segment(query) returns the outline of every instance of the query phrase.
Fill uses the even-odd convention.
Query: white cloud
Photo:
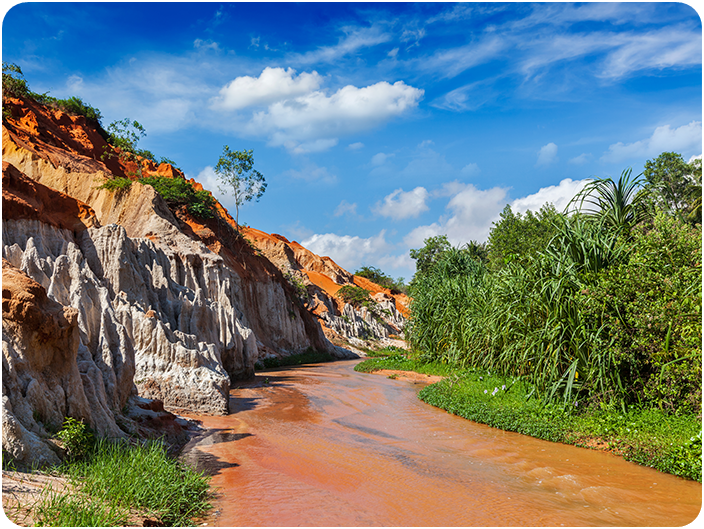
[[[417,187],[411,191],[405,192],[401,189],[396,190],[379,202],[372,208],[375,213],[396,220],[400,220],[413,217],[417,217],[423,212],[429,209],[426,203],[430,193],[423,187]]]
[[[477,164],[475,163],[468,163],[461,171],[461,173],[466,176],[474,176],[478,175],[481,171]]]
[[[321,256],[328,256],[345,269],[352,271],[384,254],[388,249],[389,245],[385,239],[385,230],[381,230],[378,235],[367,238],[346,235],[340,236],[332,233],[320,234],[315,234],[301,242],[304,247]]]
[[[350,204],[346,200],[342,200],[335,210],[334,216],[337,217],[347,214],[355,215],[357,212],[357,204],[355,203]]]
[[[353,150],[358,150],[364,147],[364,144],[361,142],[356,142],[349,145],[348,144],[348,149]]]
[[[452,187],[456,192],[449,201],[446,208],[449,214],[440,218],[437,222],[430,225],[420,226],[411,231],[404,239],[407,246],[413,248],[422,247],[424,240],[430,236],[447,235],[449,241],[454,245],[466,243],[470,240],[485,241],[488,236],[492,222],[499,218],[499,215],[506,203],[507,189],[496,187],[485,190],[477,189],[473,184],[462,184],[454,183]]]
[[[650,137],[642,140],[627,144],[620,142],[611,145],[601,158],[602,161],[611,162],[622,162],[622,161],[655,157],[663,152],[672,151],[681,153],[686,152],[701,152],[702,142],[702,121],[693,121],[688,124],[672,129],[670,124],[657,127]]]
[[[535,212],[539,211],[542,206],[549,203],[553,204],[558,211],[564,211],[570,200],[591,180],[573,180],[568,178],[562,180],[559,184],[542,188],[535,193],[515,200],[511,203],[511,207],[514,212],[523,213],[529,210]]]
[[[247,76],[237,77],[221,89],[218,97],[213,99],[212,103],[213,107],[226,110],[237,110],[250,106],[267,105],[279,101],[307,94],[319,88],[322,82],[322,77],[315,71],[310,73],[304,72],[296,77],[296,72],[291,68],[286,69],[266,67],[258,78]]]
[[[551,142],[542,147],[538,153],[538,158],[535,166],[546,166],[556,161],[557,157],[557,152],[558,148],[556,144]]]
[[[338,138],[333,138],[331,139],[321,139],[300,143],[293,141],[289,141],[283,144],[293,153],[296,154],[305,154],[315,152],[321,152],[329,149],[338,144]]]
[[[330,96],[320,91],[315,91],[292,99],[276,102],[270,105],[267,110],[256,112],[246,127],[246,131],[251,134],[264,134],[269,136],[271,146],[284,145],[291,150],[291,146],[307,141],[318,139],[328,139],[370,128],[415,108],[423,95],[424,91],[407,85],[402,80],[393,84],[382,82],[361,88],[350,85],[343,87]]]
[[[380,152],[375,155],[371,158],[371,164],[376,167],[383,165],[386,161],[389,158],[394,156],[394,154],[388,154]]]
[[[337,45],[321,47],[316,50],[303,54],[295,54],[290,56],[291,61],[303,64],[330,63],[334,62],[347,55],[353,54],[359,50],[366,47],[372,47],[391,40],[392,36],[382,30],[377,26],[373,26],[368,28],[341,28],[346,32],[346,36],[340,39]]]
[[[575,157],[568,160],[568,163],[578,165],[582,165],[588,162],[593,156],[587,153],[583,153],[578,156]]]
[[[301,170],[292,169],[282,172],[283,176],[289,177],[294,179],[303,180],[307,182],[319,182],[329,184],[337,183],[337,176],[329,172],[328,168],[317,166],[316,164],[308,162]]]

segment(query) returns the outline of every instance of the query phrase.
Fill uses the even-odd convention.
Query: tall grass
[[[460,249],[447,251],[430,273],[413,278],[409,340],[415,349],[425,352],[429,360],[437,360],[463,367],[479,367],[499,372],[506,376],[521,375],[543,399],[572,404],[578,401],[616,403],[622,407],[643,397],[643,388],[652,382],[658,370],[671,369],[673,364],[687,366],[689,379],[697,381],[697,357],[701,361],[701,320],[701,287],[701,242],[701,231],[683,226],[672,227],[676,220],[663,218],[630,238],[577,218],[565,219],[546,251],[528,259],[511,262],[493,272]],[[669,230],[676,241],[664,252],[665,242],[652,243]],[[658,328],[642,318],[642,314],[656,315]],[[701,391],[701,380],[688,397]]]
[[[181,462],[168,456],[165,445],[157,440],[138,445],[101,439],[97,441],[88,454],[83,458],[66,462],[56,470],[68,477],[71,487],[64,491],[46,490],[33,508],[38,524],[44,526],[84,527],[123,526],[145,517],[155,520],[159,525],[174,526],[190,526],[194,519],[206,513],[209,508],[209,479]]]

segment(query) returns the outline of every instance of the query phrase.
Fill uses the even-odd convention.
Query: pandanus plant
[[[568,207],[578,211],[586,216],[599,222],[601,226],[615,230],[629,232],[631,228],[652,215],[651,200],[651,192],[644,186],[645,182],[640,175],[632,177],[632,169],[630,168],[624,171],[616,182],[611,178],[599,178],[589,183],[573,198]]]

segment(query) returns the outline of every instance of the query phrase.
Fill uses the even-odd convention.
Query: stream
[[[208,525],[231,526],[684,526],[697,518],[702,502],[701,484],[665,474],[626,461],[612,454],[544,441],[467,421],[421,402],[416,396],[424,383],[354,372],[355,360],[268,370],[231,390],[230,416],[193,416],[209,431],[188,450],[187,457],[208,469],[217,495]]]

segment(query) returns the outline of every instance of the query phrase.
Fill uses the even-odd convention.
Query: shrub
[[[374,301],[371,299],[369,291],[360,287],[349,285],[345,285],[337,291],[336,296],[344,302],[352,305],[358,308],[362,306],[370,308],[375,305]]]
[[[214,218],[214,212],[215,200],[209,192],[204,190],[196,191],[193,187],[191,183],[182,178],[172,178],[160,176],[149,176],[138,180],[143,184],[152,186],[162,197],[170,207],[175,207],[183,205],[187,206],[189,212],[195,216],[202,218]]]
[[[93,433],[83,422],[71,417],[66,417],[61,430],[55,436],[62,441],[67,452],[68,458],[72,460],[83,458],[93,446],[94,441],[94,437]]]
[[[105,181],[105,182],[98,187],[98,189],[105,189],[111,191],[116,191],[130,188],[132,183],[131,179],[124,177],[115,177]]]

